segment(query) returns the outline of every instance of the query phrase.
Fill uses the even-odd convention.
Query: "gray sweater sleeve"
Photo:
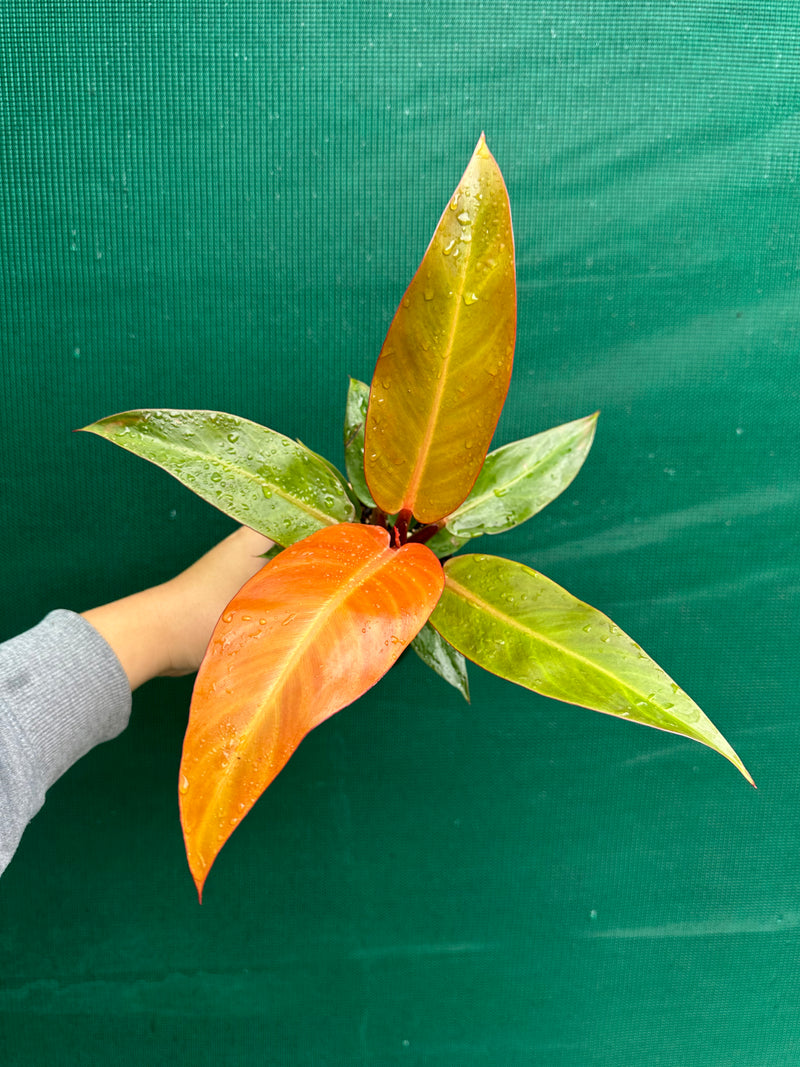
[[[36,627],[0,645],[0,873],[4,870],[13,855],[27,823],[43,805],[46,790],[82,756],[98,743],[115,737],[127,726],[131,705],[131,692],[124,670],[109,645],[84,618],[67,610],[57,610],[47,615]]]

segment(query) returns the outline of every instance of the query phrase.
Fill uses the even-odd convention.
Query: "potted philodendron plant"
[[[206,501],[276,542],[262,570],[239,591],[217,623],[195,683],[179,775],[179,803],[189,865],[200,897],[208,871],[226,840],[312,728],[360,697],[384,675],[408,646],[468,699],[466,660],[536,693],[693,738],[719,751],[751,781],[737,754],[691,698],[613,621],[528,566],[490,554],[456,553],[477,538],[506,531],[529,519],[569,485],[586,457],[594,436],[596,413],[488,452],[510,381],[516,329],[514,246],[508,195],[499,169],[482,136],[389,327],[370,386],[351,379],[345,413],[345,474],[296,440],[234,415],[209,411],[148,409],[115,414],[85,428],[163,467]]]

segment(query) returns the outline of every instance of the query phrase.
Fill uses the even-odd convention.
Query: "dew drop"
[[[465,292],[462,298],[465,305],[470,306],[477,302],[479,298],[474,292]]]
[[[185,774],[181,774],[179,782],[179,791],[181,794],[185,794],[189,787],[189,780]]]
[[[425,301],[429,302],[434,299],[434,291],[430,288],[426,288],[423,293]]]

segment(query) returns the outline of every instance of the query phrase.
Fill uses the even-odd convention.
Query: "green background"
[[[596,443],[578,480],[539,517],[480,547],[526,561],[610,615],[688,690],[735,746],[760,786],[754,792],[725,760],[695,743],[549,701],[472,670],[472,706],[408,656],[367,696],[314,732],[219,856],[199,908],[181,849],[175,785],[191,680],[157,680],[137,692],[130,729],[84,758],[52,790],[0,884],[0,1060],[5,1064],[529,1065],[552,1067],[789,1067],[800,1062],[800,716],[797,711],[800,323],[800,16],[795,2],[371,2],[7,0],[0,7],[0,268],[3,638],[59,606],[80,610],[168,577],[230,530],[231,523],[158,470],[73,428],[131,406],[203,407],[235,412],[281,430],[339,461],[347,374],[368,379],[389,321],[482,129],[510,188],[517,249],[520,312],[515,370],[496,444],[602,409]]]

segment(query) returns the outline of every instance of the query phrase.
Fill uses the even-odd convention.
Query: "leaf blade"
[[[685,692],[629,637],[600,612],[578,600],[548,578],[523,565],[494,556],[468,555],[454,558],[445,564],[446,588],[429,622],[465,656],[493,673],[543,695],[635,721],[700,741],[726,757],[752,784],[752,780],[729,743]]]
[[[470,702],[468,673],[464,656],[444,639],[427,621],[411,643],[411,647],[420,659],[444,680],[457,689],[466,701]]]
[[[220,618],[196,680],[181,766],[180,806],[189,863],[199,894],[214,859],[233,830],[289,759],[306,733],[374,685],[421,628],[440,595],[444,578],[438,559],[421,544],[392,549],[387,531],[377,527],[345,524],[319,531],[284,550],[245,585]]]
[[[354,518],[354,508],[342,485],[323,460],[301,444],[249,420],[221,412],[166,409],[141,409],[112,415],[83,428],[161,467],[206,501],[238,521],[253,528],[285,546],[319,529]]]
[[[361,502],[370,507],[376,506],[367,486],[364,471],[364,447],[366,418],[369,402],[370,386],[358,379],[350,378],[346,404],[344,428],[343,432],[345,456],[345,468],[352,487]]]
[[[441,217],[421,263],[404,296],[389,329],[373,377],[366,425],[365,474],[372,497],[387,514],[409,509],[422,524],[436,522],[459,506],[473,485],[487,451],[505,398],[511,373],[516,327],[516,299],[513,241],[508,195],[499,169],[482,136],[459,185]]]
[[[594,439],[597,417],[596,413],[503,446],[489,454],[472,491],[461,506],[447,518],[444,528],[457,537],[470,538],[483,534],[494,534],[504,532],[526,521],[546,506],[568,487],[582,466]]]

